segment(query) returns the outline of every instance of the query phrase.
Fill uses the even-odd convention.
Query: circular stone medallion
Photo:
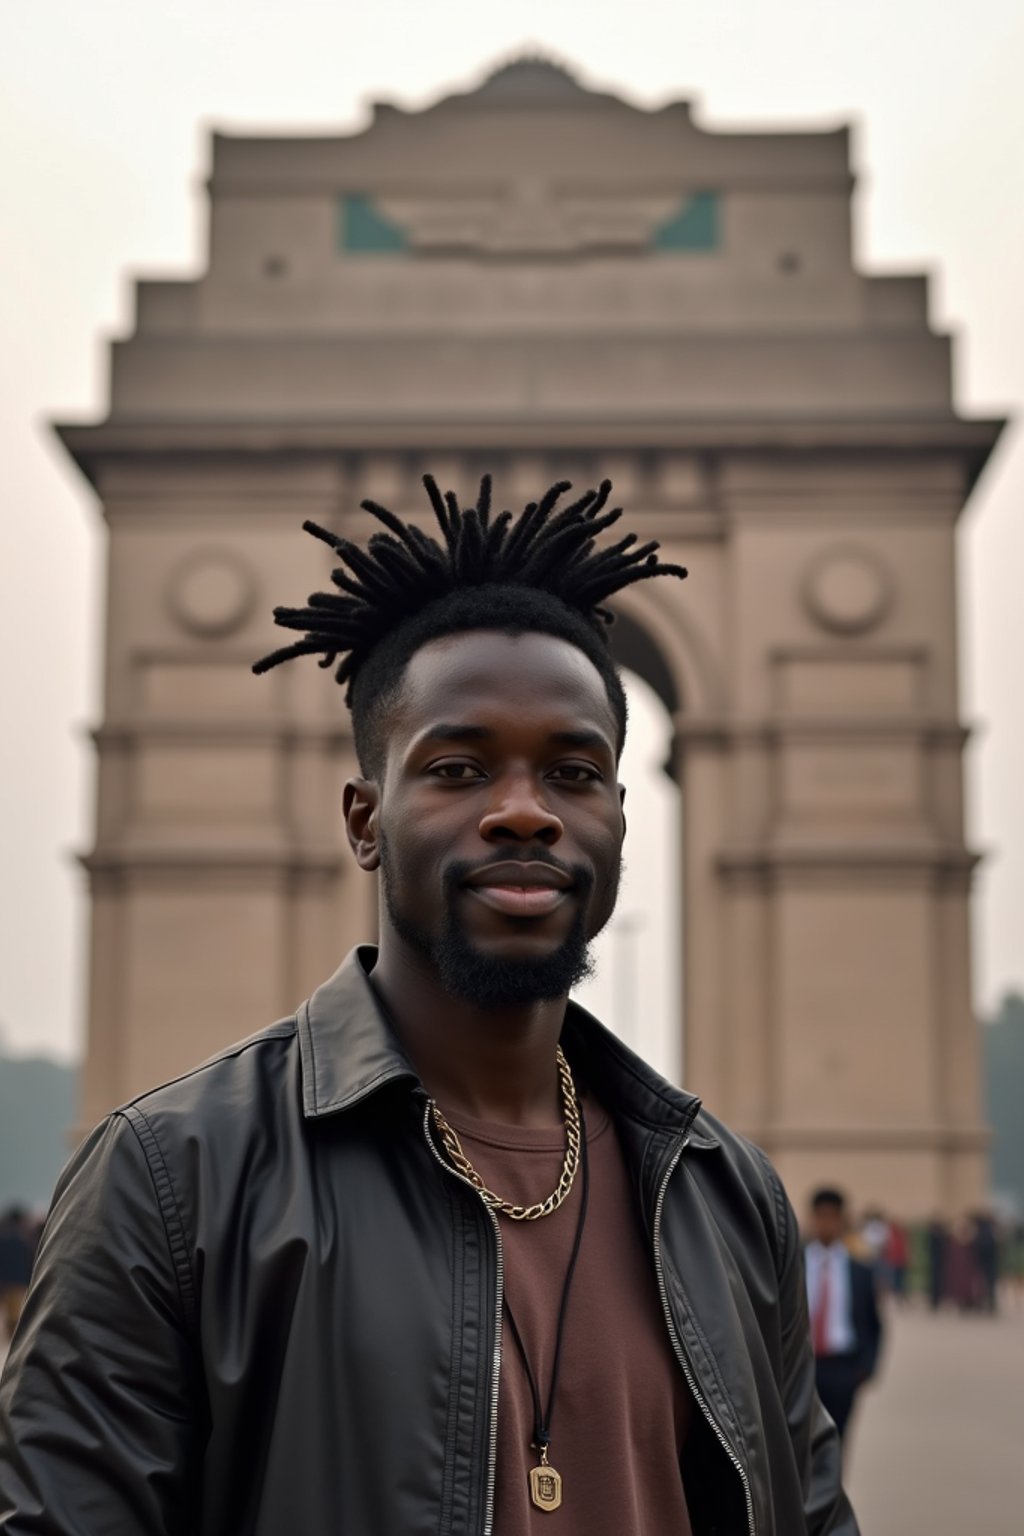
[[[879,623],[889,607],[892,595],[892,584],[886,568],[873,552],[857,546],[833,546],[815,557],[808,566],[802,584],[802,593],[805,605],[812,618],[822,626],[834,632],[850,634],[868,631]]]
[[[255,575],[245,560],[234,551],[226,548],[208,546],[191,552],[171,573],[166,587],[166,603],[171,616],[186,630],[205,637],[221,637],[240,627],[252,610],[257,595]]]

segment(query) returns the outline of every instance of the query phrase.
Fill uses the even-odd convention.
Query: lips
[[[519,917],[538,917],[548,915],[563,904],[572,885],[571,878],[555,867],[539,861],[525,862],[508,861],[486,867],[468,878],[465,884],[472,896],[491,908],[505,915]]]

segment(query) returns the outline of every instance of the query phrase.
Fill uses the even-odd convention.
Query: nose
[[[488,807],[480,822],[480,835],[489,842],[539,842],[547,846],[554,846],[564,834],[564,824],[546,803],[532,775],[522,774],[496,780]]]

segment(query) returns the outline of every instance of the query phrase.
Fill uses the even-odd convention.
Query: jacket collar
[[[684,1133],[694,1146],[717,1147],[718,1141],[699,1117],[701,1099],[671,1084],[580,1005],[569,1000],[562,1036],[563,1047],[578,1075],[608,1109],[640,1122],[648,1128],[677,1134]]]
[[[322,1118],[353,1107],[385,1085],[404,1080],[412,1090],[424,1090],[368,979],[378,954],[375,945],[354,948],[333,976],[299,1009],[297,1016],[303,1087],[303,1111],[306,1118]],[[574,1065],[610,1110],[625,1114],[651,1128],[688,1133],[695,1145],[715,1145],[715,1139],[695,1123],[701,1100],[669,1084],[577,1003],[568,1003],[562,1044]]]
[[[319,987],[297,1013],[302,1071],[304,1117],[320,1118],[350,1108],[386,1084],[405,1078],[413,1088],[420,1083],[368,979],[378,953],[374,945],[362,945],[351,951],[334,975]]]

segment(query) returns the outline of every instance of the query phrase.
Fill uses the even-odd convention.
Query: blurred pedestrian
[[[975,1310],[979,1307],[981,1298],[981,1282],[975,1254],[975,1225],[968,1216],[962,1216],[954,1223],[947,1246],[946,1279],[945,1291],[949,1300],[962,1312]]]
[[[949,1231],[944,1221],[936,1215],[928,1224],[926,1231],[927,1256],[928,1294],[930,1308],[934,1311],[939,1309],[947,1295],[947,1252],[949,1244]]]
[[[999,1258],[999,1235],[994,1217],[987,1211],[978,1211],[973,1218],[974,1233],[973,1248],[979,1294],[979,1306],[990,1314],[995,1314],[998,1306]]]
[[[889,1233],[886,1249],[886,1264],[892,1293],[897,1302],[901,1304],[905,1301],[907,1288],[907,1273],[909,1265],[910,1251],[909,1236],[906,1226],[898,1220],[891,1219],[889,1223]]]
[[[891,1282],[888,1261],[888,1248],[891,1231],[890,1223],[884,1213],[876,1207],[865,1211],[860,1227],[860,1236],[864,1250],[855,1254],[869,1264],[874,1273],[877,1290],[881,1293],[888,1292]]]
[[[1024,1307],[1024,1221],[1018,1220],[1011,1225],[1006,1236],[1005,1253],[1003,1269],[1009,1295],[1015,1308]]]
[[[882,1337],[882,1327],[877,1305],[874,1274],[869,1266],[853,1256],[845,1244],[847,1225],[845,1196],[835,1188],[819,1188],[811,1199],[810,1238],[804,1251],[812,1339],[816,1360],[816,1381],[819,1397],[835,1423],[842,1440],[845,1436],[858,1390],[875,1374]]]
[[[27,1214],[19,1207],[13,1206],[0,1217],[0,1321],[9,1339],[12,1335],[19,1319],[31,1275],[32,1251],[27,1232]]]

